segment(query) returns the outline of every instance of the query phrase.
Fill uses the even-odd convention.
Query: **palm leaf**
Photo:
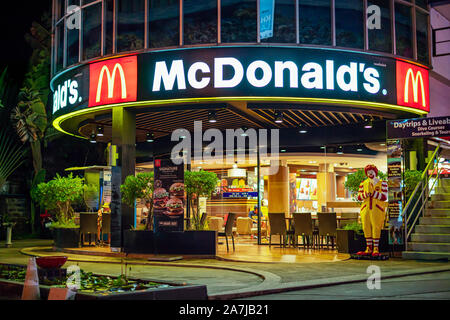
[[[22,146],[18,145],[14,141],[4,128],[3,130],[0,131],[0,189],[7,180],[10,175],[19,167],[25,162],[25,157],[26,151]]]

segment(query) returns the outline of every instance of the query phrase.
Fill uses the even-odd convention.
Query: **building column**
[[[336,201],[336,177],[333,166],[329,164],[325,163],[326,164],[319,164],[319,170],[317,174],[317,180],[318,212],[322,212],[322,206],[326,206],[328,201]]]
[[[112,145],[117,147],[118,159],[116,165],[112,167],[111,221],[111,251],[119,251],[123,246],[123,231],[128,229],[134,225],[134,209],[122,202],[121,197],[120,187],[124,182],[126,177],[135,174],[135,154],[136,132],[136,117],[134,112],[122,107],[114,107],[112,110]]]
[[[287,217],[290,213],[289,198],[289,169],[285,161],[284,162],[277,160],[278,162],[278,172],[272,175],[268,175],[268,212],[275,213],[284,213]]]

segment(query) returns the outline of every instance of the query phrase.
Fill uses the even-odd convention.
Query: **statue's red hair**
[[[377,176],[378,174],[378,170],[376,166],[372,164],[370,164],[366,166],[364,170],[366,176],[367,176],[367,172],[370,170],[373,170]]]

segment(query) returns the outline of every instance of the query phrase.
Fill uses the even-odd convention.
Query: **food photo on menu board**
[[[165,159],[156,159],[154,169],[154,195],[153,199],[154,203],[154,216],[155,230],[156,232],[163,231],[167,232],[174,231],[183,231],[183,225],[185,202],[184,177],[184,169],[183,165],[175,165],[171,160]]]
[[[297,195],[297,199],[300,200],[316,200],[317,198],[317,180],[315,179],[302,178],[298,178],[296,182]]]

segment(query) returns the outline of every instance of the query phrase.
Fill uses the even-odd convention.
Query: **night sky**
[[[17,81],[21,81],[28,65],[28,61],[31,54],[31,49],[25,40],[24,35],[29,32],[32,21],[39,21],[42,14],[46,11],[51,12],[51,0],[41,0],[23,1],[13,0],[4,5],[0,13],[0,29],[1,39],[0,62],[0,72],[7,65],[11,77],[15,78]]]

